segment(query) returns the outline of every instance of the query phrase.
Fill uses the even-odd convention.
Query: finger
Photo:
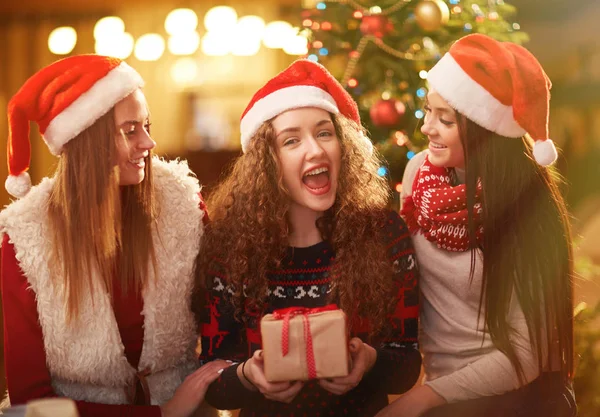
[[[361,339],[356,337],[355,337],[351,339],[349,343],[349,348],[350,352],[358,352],[362,347],[363,343]]]
[[[292,386],[292,382],[269,382],[265,380],[264,390],[270,394],[273,394],[282,393],[288,390]]]
[[[265,362],[264,361],[263,357],[262,350],[259,349],[254,352],[253,357],[255,360],[261,363]]]
[[[291,385],[288,389],[282,392],[274,394],[269,394],[270,398],[276,401],[287,403],[291,403],[304,386],[304,382],[297,381]]]
[[[253,380],[254,384],[258,387],[259,391],[264,394],[275,393],[284,391],[290,387],[290,382],[286,381],[278,382],[271,382],[267,381],[262,367],[262,363],[256,364],[254,360],[248,365],[251,369],[251,373]]]
[[[360,364],[356,363],[349,374],[347,376],[334,378],[329,379],[329,382],[339,385],[349,385],[355,387],[361,380],[364,372]]]
[[[216,364],[210,364],[204,365],[204,366],[188,377],[192,383],[197,384],[208,384],[219,378],[224,370],[231,365]]]
[[[206,375],[211,375],[216,374],[219,370],[224,369],[232,365],[230,363],[223,361],[214,361],[206,364],[197,370],[191,375],[193,379],[200,378]]]
[[[199,385],[209,385],[220,377],[224,369],[223,367],[215,372],[207,373],[203,375],[199,378],[196,380]]]
[[[324,380],[319,380],[319,383],[322,388],[336,395],[341,395],[347,392],[350,388],[350,387],[346,385],[338,384],[322,379]]]

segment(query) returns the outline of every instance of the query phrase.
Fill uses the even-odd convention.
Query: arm
[[[516,371],[507,356],[495,348],[481,358],[454,372],[425,383],[449,403],[487,396],[498,395],[517,389],[521,386]],[[509,319],[513,332],[510,339],[523,369],[525,384],[530,383],[539,376],[539,368],[537,354],[532,348],[527,325],[521,309],[513,292]]]
[[[420,375],[421,359],[417,341],[419,298],[417,279],[416,259],[407,227],[396,212],[390,212],[385,229],[382,232],[394,270],[393,282],[396,296],[393,300],[394,310],[388,317],[389,321],[381,344],[375,349],[357,337],[350,340],[349,349],[353,364],[350,375],[330,380],[322,379],[318,383],[326,390],[337,395],[342,395],[358,385],[363,389],[375,392],[386,392],[391,395],[405,392],[413,386]]]
[[[39,324],[35,296],[19,266],[13,245],[9,241],[9,237],[5,234],[2,245],[2,263],[1,268],[2,299],[4,319],[4,345],[7,385],[12,405],[23,404],[34,399],[56,396],[51,384],[51,377],[46,365],[46,361],[42,330]],[[76,404],[81,417],[99,417],[109,415],[123,417],[161,417],[161,412],[158,406],[145,407],[141,406],[97,404],[79,401]]]
[[[246,328],[235,319],[233,306],[224,297],[226,291],[224,275],[217,271],[213,279],[213,288],[207,290],[204,316],[200,323],[201,331],[202,350],[200,358],[203,363],[217,359],[224,359],[236,362],[241,362],[248,359],[248,354],[242,333]],[[241,375],[240,363],[224,370],[220,378],[211,384],[206,395],[206,401],[212,406],[218,409],[236,409],[243,408],[260,399],[261,394],[247,388],[241,381]]]
[[[394,280],[396,288],[395,308],[390,318],[389,331],[381,346],[377,347],[377,358],[373,367],[365,376],[360,384],[379,385],[390,394],[400,394],[410,389],[416,382],[419,376],[421,367],[421,357],[418,347],[418,320],[419,308],[418,271],[414,251],[408,229],[397,213],[393,212],[389,216],[385,234],[390,259],[394,266]]]
[[[427,154],[427,150],[422,151],[413,157],[408,163],[405,169],[403,176],[402,186],[401,193],[401,205],[407,196],[412,195],[412,188],[413,182],[418,170],[424,161]]]

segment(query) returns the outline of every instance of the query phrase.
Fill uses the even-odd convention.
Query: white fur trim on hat
[[[502,136],[515,138],[523,136],[526,132],[516,121],[513,114],[513,107],[503,104],[493,96],[483,87],[470,77],[455,60],[450,53],[446,53],[440,60],[429,72],[427,79],[431,88],[443,98],[457,111],[481,126]]]
[[[31,182],[31,178],[27,172],[23,172],[17,176],[9,175],[5,182],[5,188],[13,197],[20,198],[24,197],[28,193],[32,186]]]
[[[291,109],[307,107],[316,107],[335,114],[340,113],[335,101],[329,93],[322,89],[317,87],[305,85],[298,85],[279,89],[269,94],[256,102],[250,110],[243,117],[240,124],[242,149],[245,153],[252,137],[263,123],[284,112]]]
[[[534,158],[539,165],[544,166],[548,166],[552,164],[557,160],[558,156],[556,148],[552,140],[548,139],[544,140],[536,140],[534,144],[533,150],[533,154]]]
[[[114,105],[137,89],[145,85],[142,77],[132,68],[123,61],[120,65],[110,71],[87,91],[80,96],[52,120],[43,134],[45,140],[52,154],[59,155],[64,145],[94,123],[98,119],[109,111]]]

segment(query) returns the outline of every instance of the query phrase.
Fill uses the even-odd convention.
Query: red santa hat
[[[322,109],[334,114],[340,114],[355,122],[360,126],[361,122],[357,104],[351,96],[335,78],[322,65],[306,59],[301,59],[294,62],[286,69],[273,78],[255,93],[242,115],[240,124],[242,149],[245,153],[252,138],[263,123],[288,110],[307,107],[314,107]],[[371,140],[365,138],[371,147]]]
[[[30,162],[29,121],[36,122],[47,145],[54,155],[60,155],[65,144],[89,127],[121,100],[143,85],[143,80],[137,72],[120,59],[96,55],[77,55],[60,60],[42,69],[29,78],[8,104],[8,121],[9,125],[8,148],[8,164],[9,176],[4,185],[10,194],[16,197],[23,197],[31,187],[31,180],[27,172]]]
[[[521,137],[527,132],[535,141],[533,153],[536,161],[541,165],[546,166],[552,164],[557,158],[557,151],[548,134],[549,104],[551,83],[537,59],[523,47],[509,42],[500,42],[482,34],[472,34],[458,40],[434,67],[428,72],[428,81],[431,89],[437,92],[457,111],[484,128],[506,137]]]

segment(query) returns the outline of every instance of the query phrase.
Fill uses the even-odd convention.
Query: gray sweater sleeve
[[[500,395],[519,388],[520,384],[518,376],[508,357],[499,350],[494,348],[477,360],[451,373],[425,383],[450,403],[487,396]],[[513,292],[509,317],[510,324],[514,330],[510,339],[524,372],[525,383],[531,382],[539,376],[539,368],[537,355],[531,346],[527,323],[514,293]],[[545,348],[542,355],[546,356]]]

